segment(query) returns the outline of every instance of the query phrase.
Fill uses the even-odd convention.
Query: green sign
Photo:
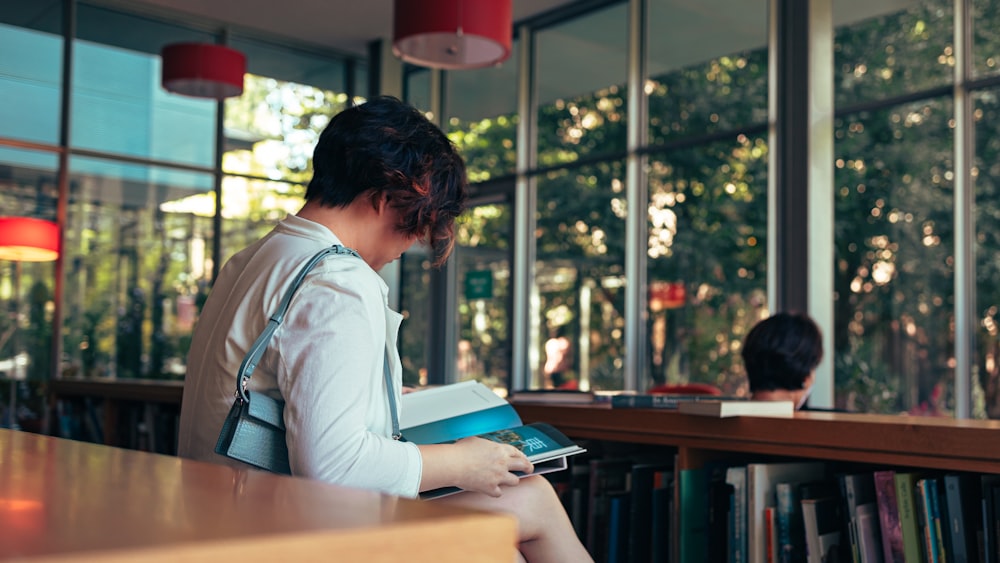
[[[491,270],[480,270],[478,271],[470,271],[466,273],[465,280],[465,296],[467,300],[480,299],[491,299],[493,296],[493,279]]]

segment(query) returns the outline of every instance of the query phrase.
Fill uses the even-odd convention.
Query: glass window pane
[[[498,66],[475,70],[448,72],[445,79],[448,123],[446,130],[449,136],[458,146],[465,160],[470,182],[482,182],[501,175],[514,173],[516,165],[516,135],[519,119],[517,115],[517,56],[518,44],[515,40],[510,58]]]
[[[59,121],[61,113],[62,63],[63,39],[58,35],[0,23],[0,53],[9,54],[0,58],[0,98],[8,102],[0,105],[0,119],[2,136],[24,140],[55,144],[59,142]],[[16,52],[18,56],[9,56]]]
[[[954,262],[952,175],[952,103],[948,97],[844,116],[835,120],[835,302],[833,335],[837,406],[854,411],[943,415],[953,410],[954,344],[953,309]]]
[[[649,357],[639,389],[666,383],[705,383],[717,386],[726,394],[740,395],[748,391],[740,351],[743,338],[756,321],[767,315],[766,282],[767,248],[767,161],[766,138],[741,136],[735,143],[723,142],[676,151],[650,160],[649,173],[648,241],[647,250],[649,328]]]
[[[620,3],[559,25],[539,31],[536,36],[536,88],[538,99],[538,163],[543,167],[574,161],[587,155],[624,151],[626,138],[625,85],[627,70],[627,4]]]
[[[841,106],[882,99],[951,83],[953,76],[953,12],[951,0],[923,0],[919,2],[900,0],[878,0],[861,2],[833,2],[835,26],[834,51],[834,87],[836,105]]]
[[[75,54],[71,144],[75,147],[103,151],[111,153],[211,167],[214,162],[216,102],[167,93],[160,86],[160,56],[127,51],[77,40]]]
[[[432,114],[434,110],[431,106],[431,72],[437,72],[426,68],[406,65],[404,76],[404,100],[409,104],[426,114]]]
[[[225,154],[223,158],[223,170],[228,173],[295,182],[307,182],[311,176],[312,153],[320,134],[335,114],[346,108],[349,100],[345,91],[347,65],[345,60],[235,37],[230,45],[248,56],[248,72],[244,80],[243,96],[227,99],[225,106]]]
[[[77,8],[76,38],[84,42],[98,44],[149,55],[158,56],[163,46],[170,43],[183,42],[216,43],[215,35],[168,23],[164,21],[114,9],[80,2]],[[159,73],[155,83],[159,85]]]
[[[0,260],[0,380],[0,401],[0,425],[6,428],[18,428],[41,433],[46,410],[45,382],[52,377],[55,366],[52,360],[55,287],[55,261],[40,262]],[[0,217],[24,217],[52,221],[56,220],[57,174],[58,160],[56,154],[5,148],[0,148]]]
[[[997,219],[1000,215],[1000,91],[993,89],[975,94],[975,155],[974,170],[975,192],[976,299],[975,308],[979,316],[977,320],[976,351],[973,375],[973,416],[1000,419],[1000,332],[1000,260],[1000,223]]]
[[[355,69],[354,92],[352,93],[356,99],[355,103],[361,103],[362,100],[367,99],[372,96],[369,90],[370,71],[368,65],[361,62],[356,62],[354,67]]]
[[[222,188],[222,215],[223,219],[220,266],[226,262],[232,255],[264,236],[280,221],[287,215],[297,213],[302,206],[306,185],[255,179],[237,176],[224,176]],[[213,192],[189,197],[188,201],[210,197],[214,197]],[[207,202],[207,210],[214,210],[214,201]]]
[[[223,172],[295,182],[308,182],[312,172],[312,154],[320,134],[333,116],[347,107],[348,99],[346,93],[323,90],[307,85],[251,74],[247,74],[244,81],[245,89],[242,96],[227,100],[225,104],[225,153],[223,159]]]
[[[346,63],[342,58],[322,53],[307,51],[286,46],[271,44],[260,40],[250,39],[235,34],[230,38],[229,46],[243,53],[247,58],[247,72],[254,75],[270,77],[279,81],[311,86],[317,89],[336,92],[346,92]]]
[[[22,216],[35,217],[52,221],[56,220],[56,210],[58,195],[57,179],[58,157],[55,153],[33,151],[4,147],[0,147],[0,181],[3,187],[0,191],[0,216]]]
[[[677,138],[766,123],[768,105],[767,1],[763,0],[736,2],[712,0],[694,3],[671,1],[650,3],[647,17],[648,53],[646,92],[649,98],[650,142],[654,144]]]
[[[211,218],[172,206],[176,201],[212,190],[212,175],[74,156],[70,161],[71,187],[64,246],[66,286],[63,337],[64,344],[63,373],[70,375],[94,375],[126,377],[182,378],[185,359],[198,307],[207,292],[211,273],[208,249],[213,236]]]
[[[995,0],[971,0],[971,14],[973,41],[972,66],[974,75],[978,77],[995,75],[1000,72],[1000,29],[1000,11]]]
[[[456,352],[456,381],[475,379],[497,389],[508,390],[510,382],[510,360],[511,266],[513,210],[509,203],[486,203],[471,207],[456,222],[455,260],[457,277],[458,325],[458,348]]]
[[[415,243],[400,259],[400,290],[399,311],[404,319],[399,330],[398,343],[404,384],[414,386],[424,385],[428,383],[428,340],[434,340],[430,336],[430,298],[431,268],[427,246]]]
[[[77,38],[74,44],[71,144],[76,147],[124,155],[210,167],[215,163],[215,101],[167,93],[161,86],[161,63],[159,52],[165,44],[184,40],[214,42],[211,36],[144,18],[97,7],[80,5]]]
[[[535,379],[530,387],[565,386],[599,390],[624,388],[624,266],[625,224],[624,161],[611,161],[575,169],[562,169],[550,172],[538,180],[538,217],[536,233],[537,255],[533,302],[537,303],[532,357]],[[567,352],[574,359],[558,370],[558,381],[545,372],[545,342],[561,333],[566,333],[573,348]]]

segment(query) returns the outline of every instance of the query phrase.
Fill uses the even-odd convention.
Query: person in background
[[[519,555],[530,561],[589,561],[551,484],[541,475],[519,479],[517,472],[531,472],[532,465],[518,448],[473,437],[446,444],[422,445],[392,439],[389,393],[399,404],[402,385],[397,339],[402,316],[388,307],[388,286],[376,272],[421,240],[428,244],[434,265],[442,265],[454,244],[454,221],[464,208],[467,184],[463,160],[446,136],[417,110],[392,97],[378,97],[335,115],[321,135],[313,156],[314,172],[299,212],[280,221],[268,235],[233,256],[219,273],[196,326],[188,358],[181,413],[178,450],[181,456],[240,467],[249,467],[213,451],[233,398],[238,367],[302,265],[320,250],[337,244],[354,250],[359,256],[336,255],[325,258],[306,276],[249,382],[250,390],[282,397],[291,474],[411,498],[426,490],[454,485],[466,492],[430,501],[513,514],[519,520]],[[382,371],[388,361],[392,385],[387,385]]]
[[[818,326],[808,315],[794,312],[779,312],[757,323],[746,336],[741,352],[749,384],[752,400],[791,400],[799,410],[805,405],[814,381],[814,372],[823,357],[822,334]]]
[[[546,358],[543,367],[543,372],[546,378],[546,388],[564,389],[566,385],[574,383],[569,377],[569,372],[572,368],[573,360],[572,344],[568,336],[568,330],[566,325],[561,325],[556,329],[552,331],[550,337],[544,344]]]

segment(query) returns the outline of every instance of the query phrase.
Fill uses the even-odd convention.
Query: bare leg
[[[551,485],[543,476],[523,478],[517,486],[504,488],[502,497],[496,498],[477,493],[468,492],[441,498],[433,501],[483,510],[506,512],[514,515],[518,519],[519,550],[526,561],[533,563],[566,562],[586,562],[592,560],[577,536],[564,509]]]

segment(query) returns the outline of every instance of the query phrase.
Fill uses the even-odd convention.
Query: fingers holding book
[[[523,452],[513,446],[494,442],[480,438],[472,437],[457,441],[454,446],[461,449],[461,457],[467,470],[462,472],[462,481],[458,485],[465,490],[478,491],[493,497],[502,496],[502,487],[517,485],[520,478],[518,474],[530,473],[534,468]]]

